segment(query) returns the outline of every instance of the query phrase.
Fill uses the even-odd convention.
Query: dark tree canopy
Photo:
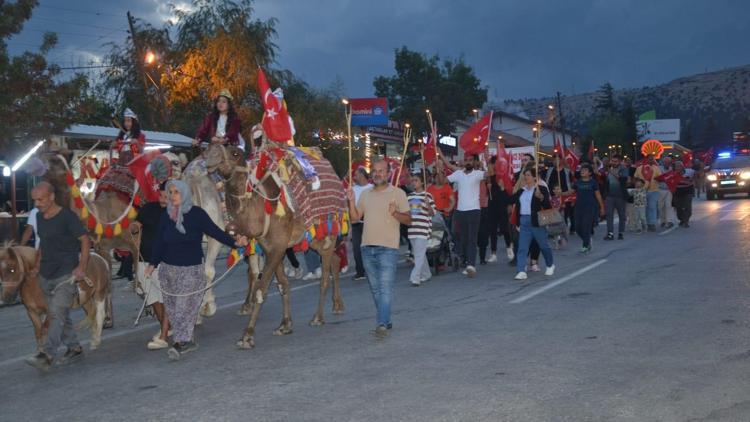
[[[446,59],[442,61],[437,55],[429,57],[421,53],[409,50],[406,46],[395,51],[395,76],[377,76],[373,82],[376,96],[388,98],[392,119],[403,122],[409,122],[415,127],[415,133],[427,132],[429,127],[425,110],[430,109],[434,119],[438,123],[439,129],[442,133],[450,132],[455,121],[471,115],[473,109],[481,107],[487,101],[487,89],[480,86],[481,82],[475,74],[473,69],[461,59],[455,60]]]

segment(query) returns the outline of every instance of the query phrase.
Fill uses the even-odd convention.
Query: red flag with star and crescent
[[[497,158],[495,164],[495,169],[496,179],[498,182],[502,181],[506,193],[511,194],[513,189],[513,176],[512,157],[502,144],[498,150]]]
[[[463,149],[465,154],[468,155],[481,154],[486,148],[491,129],[492,116],[493,112],[489,112],[470,127],[461,136],[459,142],[460,147]]]
[[[274,91],[272,91],[265,74],[262,68],[259,68],[257,77],[258,89],[264,109],[264,113],[262,122],[262,126],[268,138],[276,142],[286,142],[292,139],[294,134],[294,129],[293,122],[287,111],[286,105],[283,99],[283,92],[279,87]]]
[[[158,201],[159,197],[159,183],[151,174],[148,170],[148,166],[153,159],[161,153],[157,150],[150,150],[152,151],[147,151],[137,156],[126,165],[135,178],[138,183],[140,190],[148,202]]]

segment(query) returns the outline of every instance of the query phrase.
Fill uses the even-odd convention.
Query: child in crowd
[[[550,199],[551,207],[561,213],[563,220],[561,223],[551,225],[547,228],[549,236],[553,238],[553,249],[558,250],[566,245],[567,241],[567,231],[568,233],[567,225],[564,218],[565,208],[563,201],[562,191],[559,185],[555,184],[552,189],[553,195]]]
[[[435,208],[434,201],[431,194],[425,191],[423,181],[421,174],[416,174],[411,176],[411,182],[413,190],[407,197],[410,208],[412,222],[408,229],[408,237],[411,244],[414,257],[414,267],[410,275],[410,280],[413,287],[420,286],[422,282],[426,281],[431,277],[431,273],[428,261],[426,256],[427,242],[431,234],[432,222],[432,216],[436,213]]]
[[[636,178],[632,196],[633,196],[634,211],[636,222],[636,234],[642,234],[647,226],[646,215],[647,192],[645,188],[645,181],[640,178]]]

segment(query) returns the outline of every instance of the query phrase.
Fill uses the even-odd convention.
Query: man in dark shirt
[[[161,183],[160,188],[160,196],[157,202],[149,202],[140,209],[136,218],[136,222],[131,226],[131,230],[134,234],[140,232],[140,244],[139,249],[141,261],[138,265],[138,279],[146,296],[146,306],[151,306],[161,326],[160,332],[151,339],[147,346],[148,350],[156,350],[169,347],[167,342],[169,322],[165,310],[159,280],[158,269],[154,270],[150,277],[145,277],[144,273],[152,254],[152,248],[156,235],[161,217],[166,211],[167,199],[165,188],[166,183]]]
[[[27,363],[41,370],[49,369],[56,357],[59,346],[63,343],[67,348],[66,354],[58,359],[57,363],[69,363],[83,356],[69,312],[77,293],[75,281],[84,279],[89,256],[90,242],[86,231],[79,219],[70,209],[64,208],[56,204],[53,186],[46,182],[42,182],[32,189],[31,195],[38,210],[38,233],[41,240],[37,266],[40,277],[40,285],[46,297],[48,308],[47,321],[49,325],[46,340],[42,351],[26,360]]]

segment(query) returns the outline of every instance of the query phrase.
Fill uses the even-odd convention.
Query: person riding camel
[[[241,122],[233,104],[233,98],[231,94],[227,89],[222,89],[214,101],[213,110],[206,116],[193,141],[193,146],[198,146],[200,142],[217,143],[224,145],[228,145],[244,147],[244,142],[241,136]]]
[[[120,131],[113,147],[113,151],[117,152],[118,157],[112,160],[112,164],[97,184],[96,194],[97,198],[101,192],[108,191],[113,191],[123,195],[123,201],[129,202],[131,197],[134,193],[134,187],[135,177],[127,166],[133,159],[144,151],[146,143],[146,139],[144,134],[141,130],[138,116],[130,109],[127,107],[123,114],[123,119]]]

